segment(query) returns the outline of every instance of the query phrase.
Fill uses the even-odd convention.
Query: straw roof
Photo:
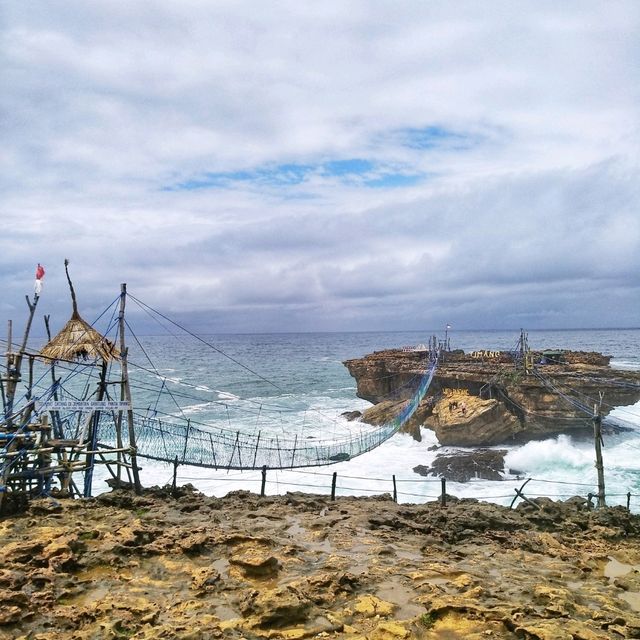
[[[40,352],[40,356],[53,360],[100,359],[107,361],[118,359],[120,354],[116,346],[89,325],[78,313],[76,297],[68,272],[68,260],[65,260],[65,269],[71,293],[73,308],[72,316],[63,328]]]
[[[40,351],[40,355],[46,358],[54,360],[97,359],[99,358],[108,361],[119,358],[119,352],[115,345],[94,329],[78,315],[74,315],[57,335]]]

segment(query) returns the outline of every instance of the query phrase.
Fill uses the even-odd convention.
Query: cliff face
[[[510,354],[498,352],[478,352],[471,354],[457,351],[448,353],[438,367],[428,395],[419,410],[421,424],[433,429],[442,445],[483,446],[544,437],[564,431],[589,427],[589,418],[574,402],[589,406],[603,393],[602,415],[606,416],[615,406],[630,405],[640,400],[640,372],[614,370],[609,365],[610,357],[590,352],[556,352],[552,357],[539,352],[532,352],[528,371],[513,361]],[[397,402],[409,399],[413,394],[426,367],[426,353],[388,350],[344,362],[350,373],[357,380],[357,396],[388,408],[388,417],[379,409],[373,422],[383,422],[397,411]]]

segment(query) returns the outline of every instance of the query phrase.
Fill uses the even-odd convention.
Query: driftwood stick
[[[516,493],[516,495],[513,499],[510,505],[511,510],[513,508],[516,501],[519,496],[522,497],[522,492],[524,488],[531,480],[531,478],[528,478],[519,489],[515,489]]]
[[[533,506],[538,510],[542,510],[542,507],[533,501],[528,498],[518,489],[514,489],[517,495],[517,497],[519,497],[524,501],[529,504]]]

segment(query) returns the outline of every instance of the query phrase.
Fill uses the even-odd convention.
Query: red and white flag
[[[35,294],[38,295],[41,293],[42,287],[42,281],[45,274],[45,270],[43,266],[38,262],[35,275]]]

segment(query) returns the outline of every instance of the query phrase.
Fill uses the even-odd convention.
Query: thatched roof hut
[[[71,293],[73,308],[72,316],[63,328],[40,352],[41,357],[53,360],[99,359],[110,361],[119,358],[119,351],[113,343],[94,329],[79,315],[75,293],[68,271],[68,260],[65,260],[65,269]]]

